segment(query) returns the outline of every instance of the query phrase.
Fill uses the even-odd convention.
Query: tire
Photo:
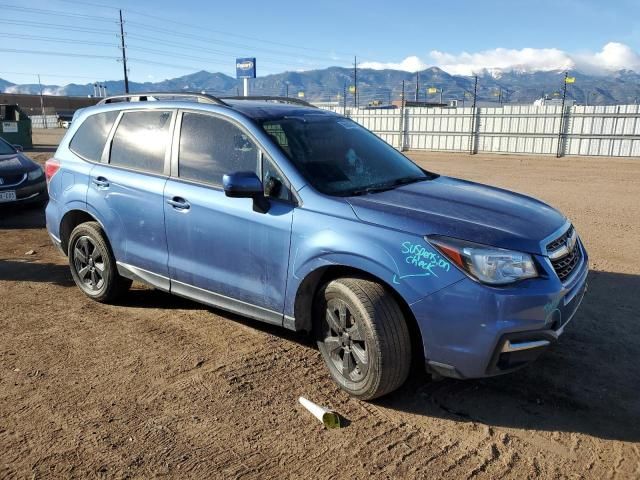
[[[340,387],[354,397],[364,400],[370,400],[392,392],[404,383],[408,375],[412,358],[409,331],[402,312],[391,293],[378,283],[358,278],[341,278],[330,282],[317,294],[315,309],[315,332],[319,349],[333,379]]]
[[[89,298],[102,303],[109,303],[114,301],[122,295],[130,288],[132,281],[123,277],[118,274],[115,260],[105,236],[98,222],[87,222],[77,226],[72,232],[68,244],[68,256],[71,273],[76,284]]]

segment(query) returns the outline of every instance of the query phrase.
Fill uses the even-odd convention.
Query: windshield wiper
[[[396,179],[391,182],[380,184],[376,184],[349,192],[349,196],[354,196],[391,190],[397,187],[430,179],[426,176],[422,177],[409,176]]]

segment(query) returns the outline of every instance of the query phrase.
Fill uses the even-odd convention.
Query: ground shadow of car
[[[0,281],[20,281],[31,282],[50,283],[65,287],[70,287],[74,285],[68,265],[65,264],[61,265],[49,263],[44,263],[18,258],[0,259]]]
[[[45,206],[19,206],[7,204],[2,204],[0,207],[0,230],[29,229],[38,229],[45,228],[46,224],[45,215]]]
[[[581,309],[566,330],[560,341],[534,363],[516,373],[480,380],[428,382],[419,374],[414,374],[403,388],[376,402],[381,406],[421,415],[435,416],[460,421],[474,421],[488,425],[538,430],[580,432],[602,438],[636,442],[640,440],[640,370],[637,365],[640,360],[640,276],[605,272],[591,272],[589,279],[589,289]]]

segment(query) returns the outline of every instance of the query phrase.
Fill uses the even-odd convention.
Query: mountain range
[[[439,101],[439,91],[443,90],[443,100],[470,98],[474,88],[474,77],[451,75],[436,66],[417,73],[396,70],[358,69],[357,74],[360,105],[376,100],[387,101],[401,98],[403,80],[406,98],[414,101],[416,92],[416,78],[418,78],[420,100]],[[353,69],[330,67],[325,69],[296,72],[287,72],[259,77],[251,81],[250,94],[257,95],[301,96],[300,92],[304,92],[304,99],[312,101],[338,101],[346,88],[349,105],[354,97],[348,91],[348,87],[353,84]],[[478,102],[530,103],[544,95],[557,98],[562,92],[564,72],[556,71],[523,72],[490,70],[478,75]],[[636,103],[640,97],[640,74],[627,70],[622,70],[607,76],[593,76],[576,71],[568,73],[576,82],[568,85],[567,98],[583,104],[625,104]],[[130,92],[155,91],[180,91],[205,92],[221,96],[234,96],[242,93],[242,82],[222,73],[213,73],[204,71],[158,82],[130,82]],[[72,83],[64,86],[42,85],[45,94],[54,95],[85,96],[94,94],[93,83],[81,84]],[[39,84],[15,84],[0,78],[0,92],[39,94],[40,88]],[[99,83],[106,85],[108,94],[124,93],[124,83],[121,79]],[[426,94],[429,87],[439,89],[436,94]]]

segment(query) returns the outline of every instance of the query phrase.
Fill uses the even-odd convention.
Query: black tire
[[[87,222],[77,226],[72,232],[68,244],[68,256],[71,272],[76,285],[90,298],[102,303],[109,303],[116,300],[130,288],[132,281],[119,275],[117,271],[116,263],[106,238],[98,222]]]
[[[370,400],[392,392],[404,383],[408,375],[411,362],[411,343],[408,329],[403,313],[390,292],[377,282],[357,278],[341,278],[329,282],[317,295],[315,309],[315,332],[319,349],[332,377],[340,387],[353,396],[363,400]]]

